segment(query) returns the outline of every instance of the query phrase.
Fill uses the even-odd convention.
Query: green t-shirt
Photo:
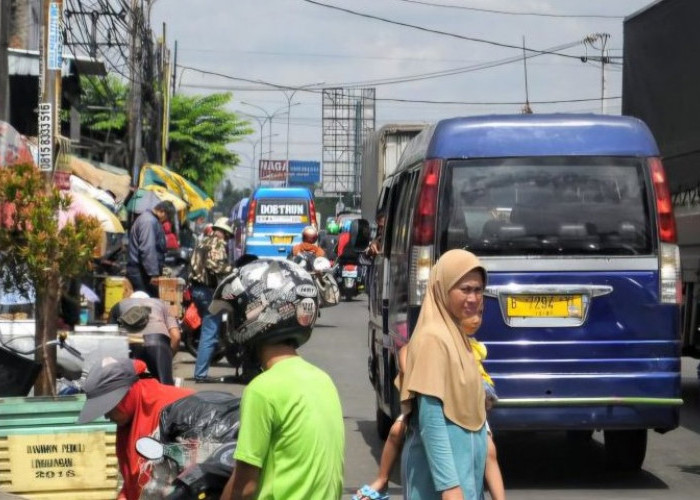
[[[255,377],[244,391],[241,403],[241,425],[234,459],[262,468],[257,499],[291,500],[295,499],[314,500],[329,500],[341,498],[343,481],[344,438],[344,425],[341,405],[337,389],[327,374],[299,357],[292,357],[277,362],[268,370]]]

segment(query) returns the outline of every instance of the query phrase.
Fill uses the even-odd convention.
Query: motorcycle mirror
[[[190,258],[192,253],[192,249],[187,247],[181,247],[179,251],[180,255],[179,256],[181,260],[185,261],[189,261]]]
[[[162,458],[165,452],[164,445],[160,442],[150,437],[141,437],[136,442],[136,451],[142,456],[150,460],[156,460]]]

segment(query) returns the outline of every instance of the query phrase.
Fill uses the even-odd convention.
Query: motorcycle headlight
[[[331,268],[330,262],[327,258],[323,257],[317,257],[314,261],[313,263],[313,267],[315,271],[323,271],[327,270]]]

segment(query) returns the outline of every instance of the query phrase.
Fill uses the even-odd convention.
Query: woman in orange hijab
[[[408,344],[407,364],[401,389],[401,400],[403,409],[411,408],[414,415],[411,419],[402,455],[402,480],[405,498],[412,500],[446,500],[450,499],[475,500],[482,498],[487,446],[485,395],[481,376],[469,340],[481,323],[486,272],[475,255],[463,250],[451,250],[442,255],[431,271],[428,286],[416,327]]]

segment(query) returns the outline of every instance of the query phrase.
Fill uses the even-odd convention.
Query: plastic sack
[[[201,391],[174,402],[162,409],[159,422],[160,440],[165,443],[187,440],[206,442],[224,443],[236,440],[240,423],[240,398],[225,392],[217,391]]]
[[[340,300],[340,292],[336,281],[328,272],[318,277],[314,277],[314,281],[318,289],[321,300],[321,307],[327,307],[337,305]]]
[[[193,331],[197,329],[201,326],[201,318],[199,314],[196,306],[194,302],[191,302],[185,312],[183,317],[183,321],[189,329]]]

